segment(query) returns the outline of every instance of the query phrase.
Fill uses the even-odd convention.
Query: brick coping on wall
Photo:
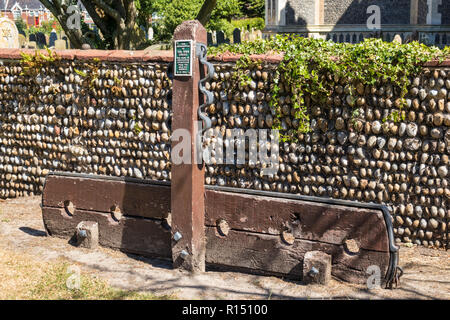
[[[56,50],[56,53],[64,59],[73,60],[86,60],[99,59],[103,61],[132,62],[149,62],[153,61],[168,62],[173,62],[173,51],[170,50],[166,51],[161,50],[145,51],[111,50]],[[0,59],[21,59],[21,51],[30,54],[35,52],[37,50],[31,49],[0,49]],[[283,57],[283,54],[263,54],[259,55],[252,55],[249,57],[253,60],[261,60],[270,63],[276,64],[282,61]],[[223,62],[235,62],[243,55],[237,54],[225,53],[214,56],[208,56],[208,60]],[[450,67],[450,57],[442,62],[436,60],[428,62],[423,66],[430,67]],[[47,54],[47,50],[38,50],[45,54]]]

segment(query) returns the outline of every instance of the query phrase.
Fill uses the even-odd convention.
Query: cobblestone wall
[[[450,193],[449,178],[450,130],[450,67],[435,68],[426,68],[420,76],[411,80],[410,89],[407,99],[406,121],[398,123],[383,121],[398,101],[397,93],[388,83],[382,83],[374,87],[358,85],[356,101],[348,95],[346,79],[336,79],[334,91],[326,106],[310,103],[312,131],[307,134],[300,134],[298,143],[288,142],[280,144],[279,171],[274,177],[261,176],[260,165],[207,165],[207,184],[300,194],[314,196],[387,204],[393,216],[397,241],[444,247],[447,242],[450,213],[449,199]],[[252,82],[237,92],[233,91],[227,83],[232,77],[233,65],[216,65],[217,74],[215,80],[211,82],[209,88],[213,90],[220,101],[209,109],[214,125],[222,132],[229,128],[261,128],[270,129],[275,117],[269,106],[271,84],[276,65],[267,65],[251,71]],[[281,125],[288,128],[296,125],[291,116],[294,111],[286,93],[280,102],[285,116]]]
[[[24,71],[17,60],[3,61],[0,71],[0,198],[17,197],[41,193],[46,174],[50,171],[67,171],[166,180],[170,179],[170,141],[169,136],[171,113],[171,82],[167,73],[168,63],[154,62],[129,63],[104,61],[99,67],[98,76],[87,78],[84,73],[88,75],[92,72],[92,61],[66,59],[56,65],[46,68],[36,77],[20,74]]]

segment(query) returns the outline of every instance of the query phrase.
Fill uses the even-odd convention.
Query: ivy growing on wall
[[[434,59],[442,60],[450,54],[450,46],[442,50],[436,47],[431,47],[415,42],[404,44],[396,42],[385,42],[380,39],[367,39],[359,44],[339,43],[318,39],[279,35],[271,39],[230,45],[226,44],[216,48],[210,48],[210,53],[217,54],[228,52],[243,55],[236,65],[236,71],[238,75],[245,76],[245,69],[251,68],[249,54],[284,53],[284,58],[277,68],[271,91],[272,98],[270,105],[275,111],[278,120],[274,122],[274,129],[279,129],[284,140],[295,140],[299,133],[305,133],[310,131],[310,108],[312,103],[321,105],[325,104],[333,92],[335,85],[340,82],[346,84],[345,90],[348,95],[347,104],[351,106],[356,106],[356,99],[355,94],[359,85],[375,87],[381,84],[391,83],[398,98],[387,120],[396,122],[404,120],[405,112],[402,110],[406,103],[406,96],[410,82],[410,78],[420,73],[424,63]],[[293,116],[298,124],[294,129],[283,128],[281,119],[285,116],[280,100],[281,95],[288,95],[295,112]]]

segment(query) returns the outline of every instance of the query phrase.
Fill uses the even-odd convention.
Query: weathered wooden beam
[[[111,214],[98,212],[75,209],[72,213],[68,213],[65,208],[42,207],[43,218],[45,227],[47,231],[50,235],[68,239],[74,236],[78,224],[83,221],[94,221],[98,223],[99,239],[100,245],[120,250],[131,253],[154,257],[171,259],[170,232],[162,220],[138,218],[124,216],[118,221],[113,218]]]
[[[69,201],[78,209],[105,212],[109,212],[117,208],[125,215],[161,219],[167,218],[170,211],[170,185],[165,185],[145,183],[142,181],[138,183],[135,179],[116,179],[105,177],[94,176],[90,177],[86,175],[82,176],[73,176],[52,174],[47,177],[42,198],[42,205],[48,207],[65,207],[64,202]]]
[[[369,266],[375,265],[379,267],[383,278],[389,268],[389,254],[382,252],[361,249],[358,254],[349,254],[343,245],[331,244],[320,242],[296,239],[292,244],[285,244],[279,236],[242,231],[230,230],[226,236],[220,234],[215,227],[207,227],[207,249],[206,260],[209,265],[224,270],[246,271],[250,273],[278,275],[292,279],[302,280],[303,274],[303,260],[306,253],[310,251],[322,251],[332,256],[332,275],[340,279],[354,283],[365,283],[369,275],[366,272]]]
[[[289,232],[296,238],[340,245],[346,240],[353,240],[363,249],[389,252],[389,245],[387,229],[381,210],[367,209],[321,203],[254,195],[207,190],[206,195],[205,223],[209,226],[215,226],[219,220],[225,220],[231,229],[278,235],[285,231]]]
[[[188,149],[182,152],[190,152],[189,160],[178,163],[173,159],[174,155],[172,153],[171,186],[172,239],[172,256],[174,267],[179,267],[192,271],[205,271],[205,252],[204,221],[204,165],[195,163],[197,150],[196,146],[198,113],[200,103],[199,96],[200,64],[195,52],[196,42],[206,44],[207,40],[206,30],[198,20],[186,21],[177,27],[174,34],[174,41],[181,40],[193,40],[193,46],[191,50],[192,60],[192,76],[175,76],[173,82],[173,106],[172,130],[174,133],[178,130],[188,134],[184,134],[182,139],[189,139]],[[177,52],[175,52],[175,75],[177,74]],[[172,150],[177,146],[173,141]],[[186,143],[185,140],[178,143]]]

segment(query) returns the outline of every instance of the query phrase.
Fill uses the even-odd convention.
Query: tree
[[[147,27],[149,18],[155,10],[164,12],[165,21],[163,26],[166,37],[170,37],[176,26],[183,21],[195,18],[204,0],[89,0],[88,0],[39,0],[54,16],[59,22],[72,44],[76,48],[81,48],[84,43],[88,42],[87,33],[93,34],[84,28],[71,28],[68,21],[72,21],[75,13],[69,9],[72,5],[76,5],[81,2],[100,31],[102,36],[103,47],[106,49],[134,49],[139,46],[140,40],[138,22]],[[216,0],[206,0],[207,7],[199,17],[203,21],[208,21],[210,15],[215,5]],[[238,0],[226,0],[225,2],[232,1]],[[99,38],[94,42],[98,43]]]
[[[155,0],[155,6],[156,10],[161,17],[161,21],[159,23],[159,33],[164,40],[170,39],[176,27],[185,20],[197,19],[205,26],[210,29],[216,29],[222,25],[223,25],[223,20],[231,21],[232,18],[241,15],[239,0],[165,0]]]
[[[217,0],[205,0],[197,15],[197,17],[196,19],[200,21],[203,25],[207,25],[206,24],[209,20],[212,12],[216,6]]]
[[[21,32],[21,31],[25,33],[25,32],[27,29],[27,25],[23,19],[21,18],[16,20],[15,19],[15,24],[19,32]]]
[[[80,0],[100,31],[103,37],[105,44],[105,48],[112,49],[132,49],[136,46],[137,31],[136,22],[138,14],[134,0]],[[72,44],[76,48],[80,48],[86,41],[81,28],[71,28],[68,23],[75,13],[69,10],[70,5],[77,5],[78,1],[74,0],[39,0],[54,16],[58,20]]]

